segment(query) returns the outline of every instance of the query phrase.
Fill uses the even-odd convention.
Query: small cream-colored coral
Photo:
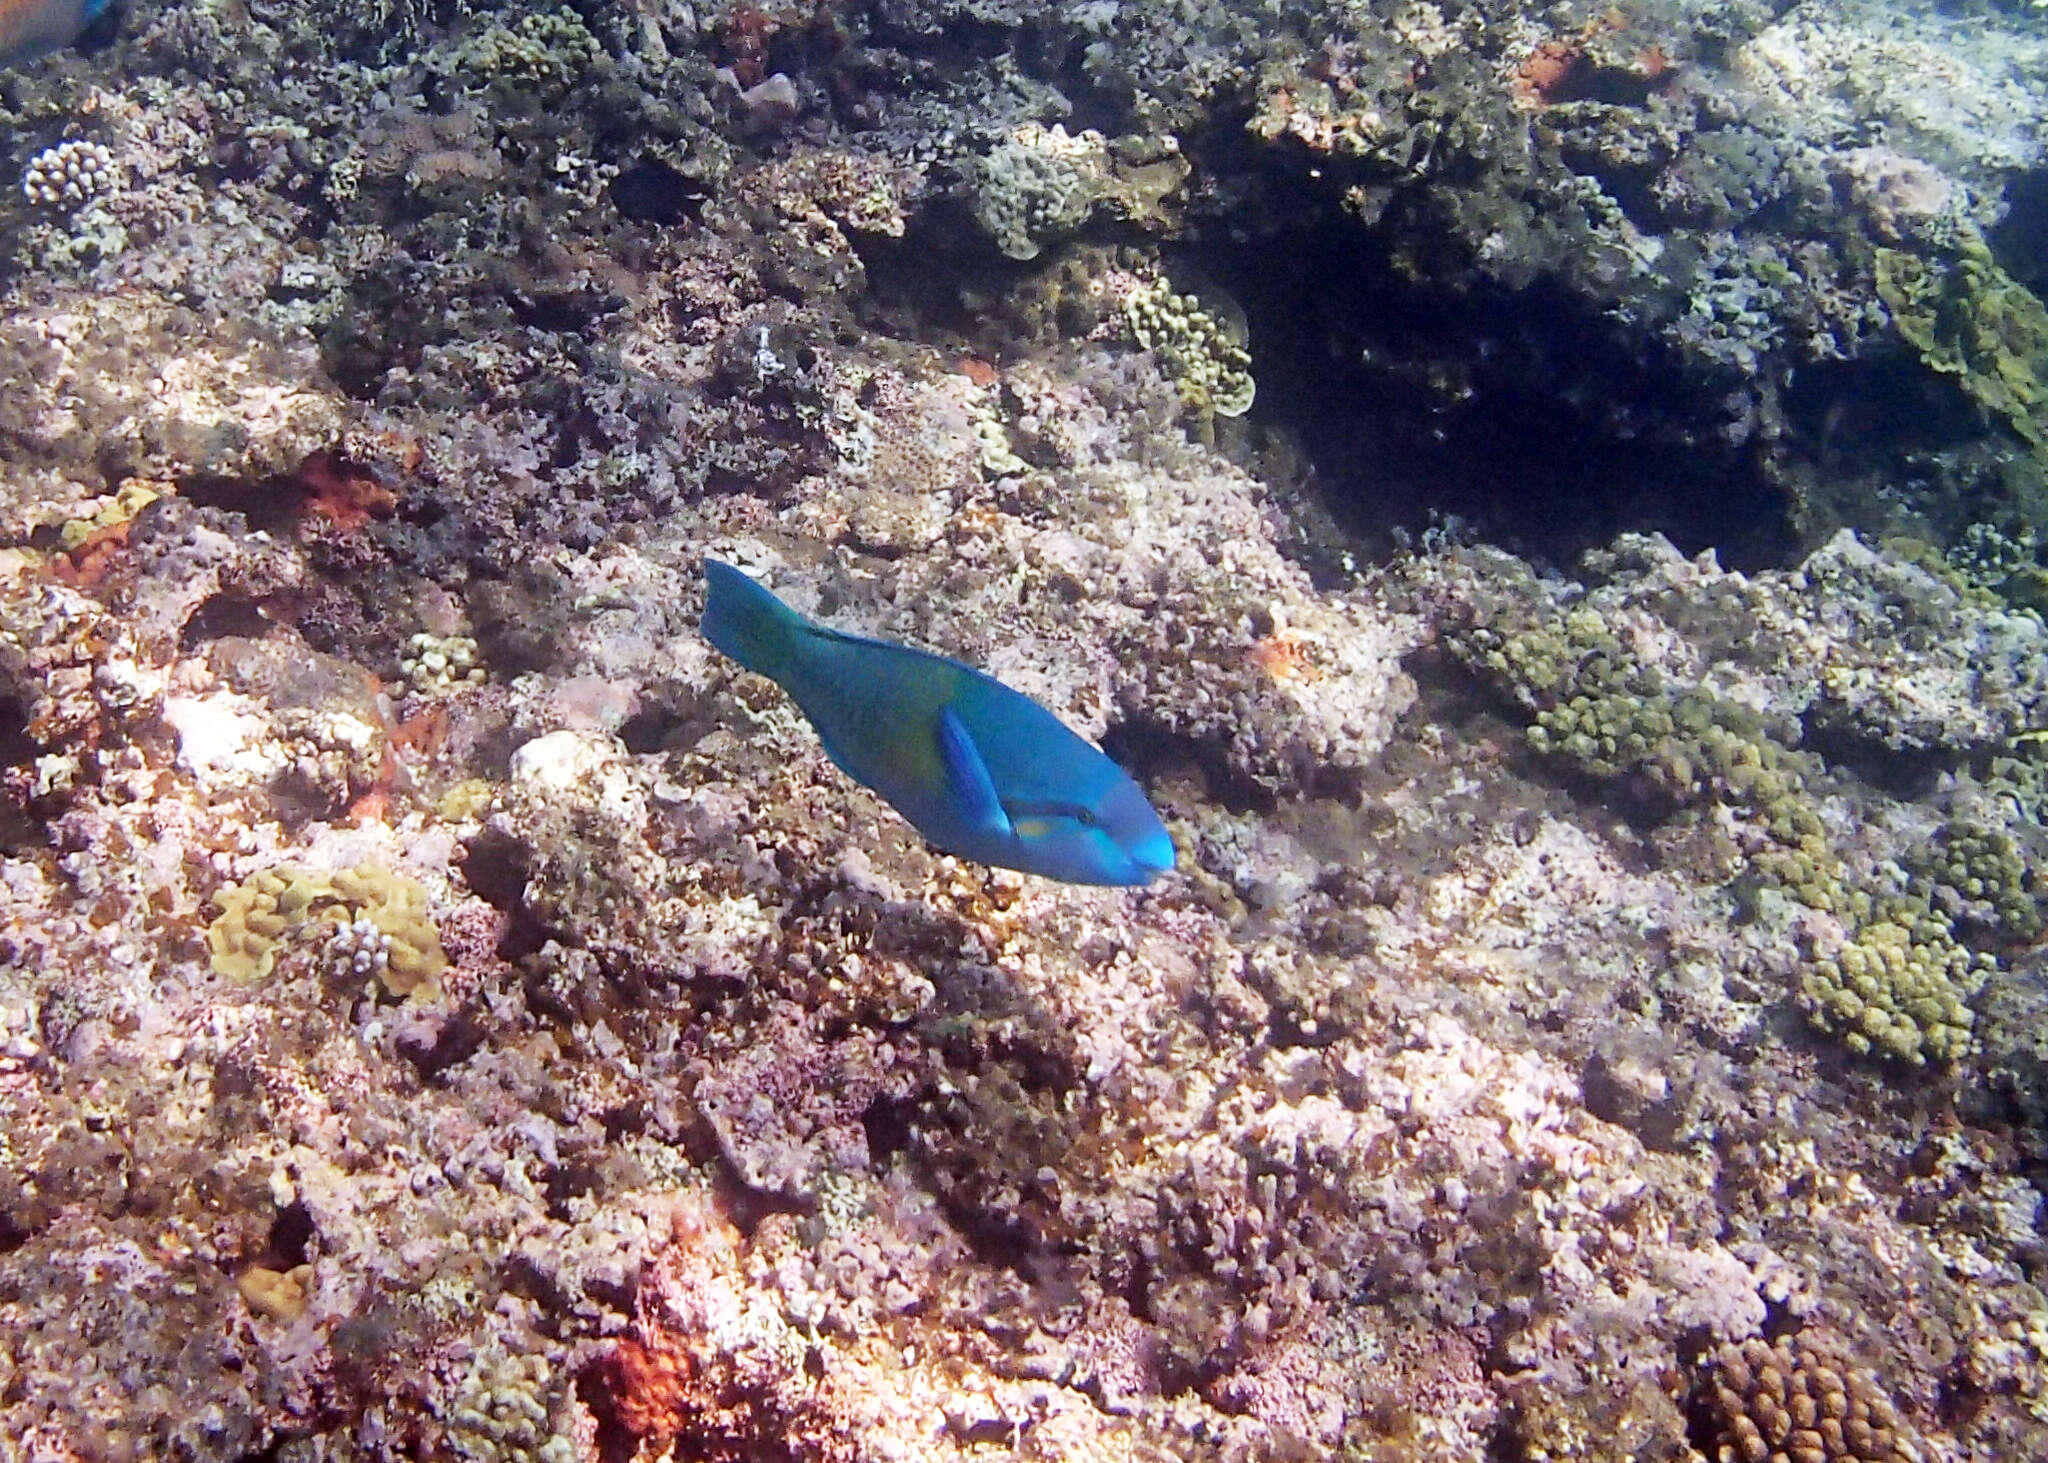
[[[85,140],[67,140],[37,154],[28,164],[21,183],[23,195],[36,207],[54,210],[72,210],[117,186],[118,172],[110,151],[101,143]]]
[[[459,1383],[447,1419],[450,1436],[461,1456],[475,1463],[571,1463],[578,1455],[571,1437],[551,1425],[552,1370],[544,1357],[532,1354],[512,1355],[494,1344],[479,1352]]]
[[[478,661],[478,645],[473,637],[462,635],[438,636],[420,631],[409,638],[400,666],[414,691],[422,695],[441,695],[462,686],[482,684],[487,678],[486,670]]]

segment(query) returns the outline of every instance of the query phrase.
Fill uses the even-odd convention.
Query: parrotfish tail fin
[[[797,640],[808,627],[808,622],[764,587],[733,566],[707,559],[703,564],[709,590],[700,630],[714,647],[749,670],[781,681]]]

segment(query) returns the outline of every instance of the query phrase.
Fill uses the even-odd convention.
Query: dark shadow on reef
[[[1365,230],[1343,217],[1328,217],[1284,238],[1220,244],[1199,251],[1199,266],[1245,308],[1260,388],[1254,418],[1291,434],[1311,461],[1333,511],[1369,543],[1398,527],[1414,531],[1448,518],[1517,551],[1562,564],[1623,531],[1660,531],[1688,554],[1711,546],[1732,566],[1749,567],[1782,561],[1796,547],[1786,496],[1765,470],[1741,393],[1703,380],[1589,311],[1584,301],[1540,283],[1528,289],[1457,294],[1403,281]]]
[[[1563,287],[1540,282],[1524,290],[1456,288],[1399,269],[1385,238],[1342,212],[1299,198],[1289,226],[1279,233],[1239,231],[1235,217],[1217,220],[1168,258],[1177,287],[1224,296],[1242,310],[1259,391],[1247,425],[1288,439],[1310,466],[1327,507],[1369,553],[1444,522],[1538,559],[1564,565],[1623,531],[1661,531],[1688,554],[1712,547],[1733,568],[1786,563],[1801,548],[1795,501],[1760,427],[1755,388],[1736,380],[1707,379],[1642,331],[1618,324]],[[1070,292],[1052,279],[1069,266],[1055,250],[1024,266],[997,256],[957,202],[928,207],[902,239],[858,239],[870,296],[860,304],[869,325],[895,335],[968,345],[1001,360],[1037,328],[1081,334],[1094,322],[1066,319],[1059,304],[1026,323],[1018,299],[1056,300]],[[1077,243],[1115,246],[1115,231],[1095,231]]]

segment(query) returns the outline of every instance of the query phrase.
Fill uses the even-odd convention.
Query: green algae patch
[[[1956,377],[1973,398],[2005,418],[2019,435],[2037,450],[2048,446],[2048,306],[2000,267],[1980,238],[1965,238],[1953,263],[1940,267],[1907,250],[1879,249],[1876,258],[1876,286],[1900,331],[1931,369]]]
[[[216,973],[240,985],[254,985],[268,978],[280,953],[302,944],[318,946],[329,974],[372,979],[395,997],[432,996],[448,963],[428,911],[426,889],[406,876],[367,863],[338,873],[304,870],[288,864],[262,871],[214,896],[221,912],[206,931],[211,964]]]

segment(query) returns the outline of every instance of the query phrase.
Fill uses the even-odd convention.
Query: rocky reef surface
[[[2048,1456],[2047,601],[2048,25],[2027,5],[1677,0],[1639,6],[924,0],[857,5],[136,0],[72,51],[1,74],[0,591],[0,1459],[839,1463],[989,1459],[1958,1463]],[[705,555],[757,569],[806,613],[973,660],[1101,740],[1144,780],[1181,845],[1180,870],[1140,892],[1072,888],[948,860],[832,767],[778,689],[723,662],[695,633]]]

